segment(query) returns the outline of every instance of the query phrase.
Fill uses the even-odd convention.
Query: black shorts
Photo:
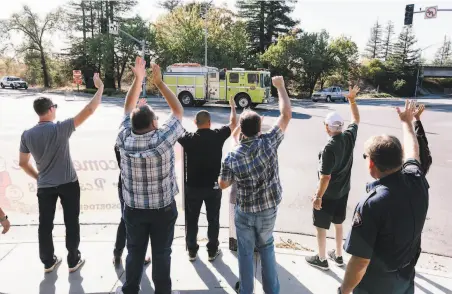
[[[338,199],[322,199],[322,206],[321,210],[313,209],[313,222],[314,226],[329,230],[331,223],[338,224],[342,224],[346,217],[346,211],[348,199],[348,193],[342,197]]]

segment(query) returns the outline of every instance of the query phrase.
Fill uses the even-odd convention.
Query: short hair
[[[241,114],[240,118],[240,122],[241,132],[247,137],[252,137],[257,135],[261,130],[261,117],[255,112],[250,110],[246,110]]]
[[[156,116],[153,110],[147,105],[145,105],[134,109],[131,114],[131,120],[132,130],[135,131],[142,131],[148,129],[156,118]]]
[[[48,114],[47,113],[53,105],[53,103],[51,99],[46,97],[39,97],[35,99],[33,103],[33,107],[38,116],[42,116],[46,114]]]
[[[403,161],[403,149],[401,144],[398,138],[394,136],[386,135],[382,135],[378,136],[374,136],[367,140],[365,144],[365,150],[367,154],[374,163],[380,172],[384,172],[392,170],[397,168],[401,168]]]
[[[197,125],[203,125],[210,121],[211,119],[210,113],[209,112],[205,110],[200,110],[196,115],[195,120]]]

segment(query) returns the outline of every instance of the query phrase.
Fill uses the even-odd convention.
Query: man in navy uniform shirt
[[[352,228],[343,248],[352,255],[348,264],[343,283],[337,293],[379,294],[404,293],[402,294],[414,293],[414,286],[415,266],[421,251],[421,236],[427,213],[429,202],[428,184],[425,177],[425,169],[420,162],[420,150],[413,126],[413,119],[416,113],[416,102],[407,100],[403,111],[397,108],[402,125],[404,142],[403,146],[396,137],[385,135],[372,137],[366,142],[364,156],[370,175],[377,180],[367,186],[367,194],[356,207],[354,215]]]

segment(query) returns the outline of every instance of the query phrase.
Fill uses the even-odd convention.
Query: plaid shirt
[[[227,155],[222,164],[222,169],[219,175],[223,181],[230,182],[235,181],[237,185],[237,194],[236,203],[241,211],[245,212],[254,213],[276,207],[281,201],[282,188],[280,183],[277,150],[285,135],[278,126],[274,126],[269,132],[256,137],[243,139],[237,147]]]
[[[117,145],[120,151],[121,159],[121,172],[123,197],[125,204],[132,208],[145,209],[157,209],[165,207],[172,203],[175,195],[179,194],[175,172],[175,157],[173,148],[178,139],[184,132],[181,122],[175,117],[171,115],[167,122],[159,129],[140,135],[134,134],[131,129],[130,114],[124,118],[117,140]]]

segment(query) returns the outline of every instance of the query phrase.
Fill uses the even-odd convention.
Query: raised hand
[[[9,231],[10,227],[10,221],[8,220],[4,220],[1,224],[2,228],[3,226],[2,234],[6,234]]]
[[[235,109],[236,107],[236,105],[233,95],[230,95],[229,102],[230,107]]]
[[[147,105],[147,100],[144,98],[143,98],[139,100],[137,104],[137,106],[138,108],[143,106]]]
[[[93,79],[94,85],[98,90],[99,88],[104,86],[103,82],[102,81],[99,76],[99,73],[94,73]]]
[[[163,83],[162,77],[161,70],[159,66],[159,65],[153,63],[152,66],[151,64],[152,70],[153,82],[155,86],[159,87],[159,85]]]
[[[414,113],[414,116],[417,121],[420,121],[420,117],[424,110],[425,110],[425,105],[423,104],[419,104],[417,108]]]
[[[285,82],[284,84],[284,80],[282,76],[276,76],[272,78],[272,83],[274,87],[278,89],[280,88],[284,88]]]
[[[136,78],[142,81],[146,75],[146,71],[145,67],[146,63],[144,59],[138,56],[137,56],[135,61],[135,65],[130,67],[132,68],[131,69],[134,74]]]
[[[408,98],[405,102],[405,107],[403,111],[401,111],[399,107],[396,107],[396,110],[398,114],[400,119],[402,122],[411,123],[414,117],[414,116],[416,109],[416,101],[414,100],[408,100]]]
[[[353,103],[357,95],[357,94],[360,90],[360,88],[356,85],[352,88],[350,85],[349,89],[349,93],[347,98],[348,98],[351,103]]]

